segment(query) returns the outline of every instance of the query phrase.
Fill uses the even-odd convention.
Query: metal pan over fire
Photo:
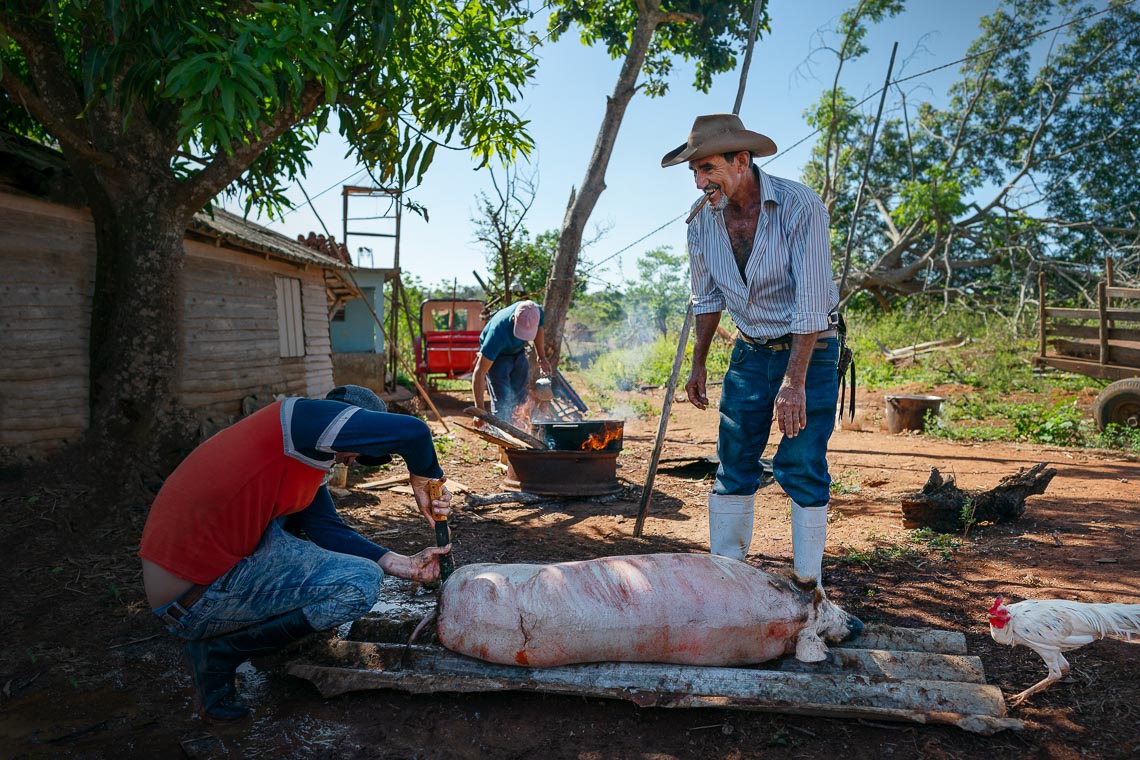
[[[586,420],[574,421],[532,422],[531,434],[545,442],[550,449],[564,451],[596,451],[617,452],[623,449],[623,420]]]

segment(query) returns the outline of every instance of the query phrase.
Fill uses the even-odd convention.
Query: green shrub
[[[1036,404],[1026,404],[1017,409],[1013,417],[1014,427],[1020,439],[1040,443],[1062,446],[1079,446],[1084,444],[1083,416],[1077,408],[1075,400],[1056,403],[1048,410]]]

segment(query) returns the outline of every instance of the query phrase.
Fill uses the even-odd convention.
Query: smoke
[[[605,411],[606,416],[612,419],[625,420],[640,417],[639,410],[627,401],[617,401],[614,405]]]

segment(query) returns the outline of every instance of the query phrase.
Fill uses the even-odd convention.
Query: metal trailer
[[[1140,288],[1119,287],[1114,284],[1112,258],[1106,256],[1106,278],[1097,285],[1097,308],[1059,308],[1046,306],[1046,275],[1039,274],[1039,317],[1040,331],[1038,353],[1033,362],[1039,366],[1047,366],[1095,378],[1114,381],[1099,393],[1094,403],[1093,414],[1099,430],[1113,424],[1136,428],[1140,427]]]

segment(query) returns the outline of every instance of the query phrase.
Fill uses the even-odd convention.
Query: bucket
[[[935,415],[940,413],[943,397],[926,395],[887,395],[885,399],[886,405],[886,420],[888,428],[891,433],[898,433],[904,430],[922,431],[925,427],[926,413],[931,410]]]

